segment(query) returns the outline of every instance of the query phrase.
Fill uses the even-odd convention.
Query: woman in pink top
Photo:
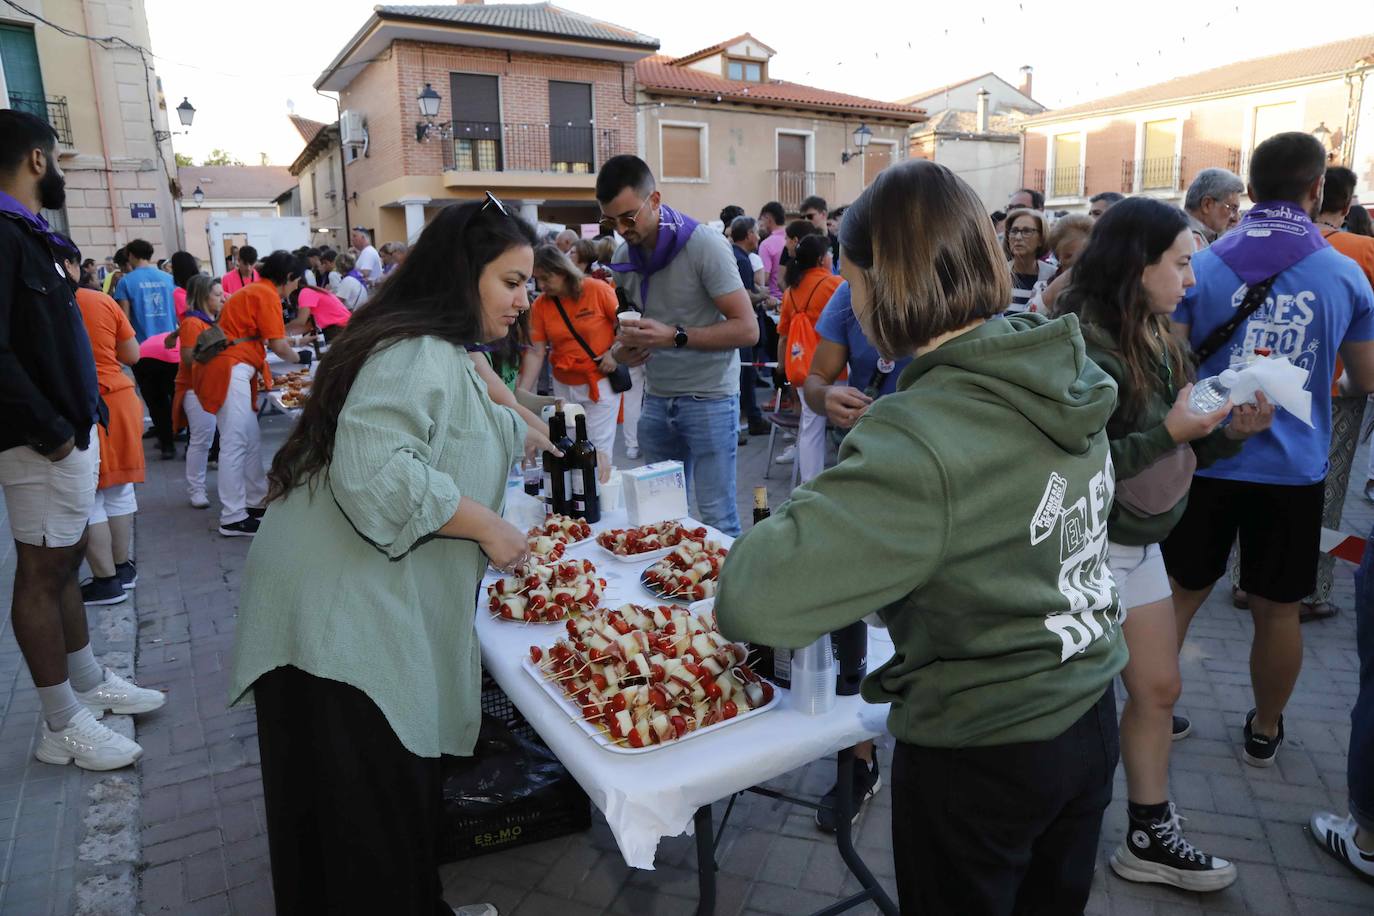
[[[187,309],[187,301],[186,288],[192,277],[200,273],[199,264],[195,256],[183,250],[173,253],[170,259],[172,276],[175,285],[174,298],[176,316],[179,321]]]
[[[315,327],[322,333],[326,342],[331,342],[348,322],[351,313],[341,300],[327,290],[314,286],[302,286],[291,298],[298,311],[298,315],[287,328],[289,334],[299,334],[308,331],[313,317]]]

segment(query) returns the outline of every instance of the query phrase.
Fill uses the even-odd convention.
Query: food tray
[[[569,699],[559,686],[553,683],[527,655],[522,660],[522,667],[544,690],[575,723],[601,747],[608,752],[626,755],[641,755],[661,750],[749,719],[768,711],[780,702],[783,691],[775,685],[773,699],[763,706],[740,713],[733,718],[689,732],[684,736],[664,744],[651,745],[641,748],[622,747],[600,729],[583,718],[580,708]]]
[[[651,562],[666,556],[674,550],[678,545],[669,546],[646,552],[627,555],[621,555],[613,552],[597,542],[596,546],[601,552],[622,563],[629,564],[644,562]]]

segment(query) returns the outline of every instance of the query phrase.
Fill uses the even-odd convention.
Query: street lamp
[[[866,148],[872,140],[873,132],[865,124],[861,123],[852,134],[855,145],[858,149],[858,153],[851,153],[847,150],[842,153],[842,163],[847,163],[853,158],[863,155]]]
[[[417,142],[427,142],[433,134],[445,139],[452,136],[452,126],[451,122],[436,124],[434,119],[438,116],[441,103],[441,95],[427,82],[417,96],[417,103],[420,115],[424,120],[416,122],[416,136]]]
[[[183,127],[189,128],[193,121],[196,110],[189,102],[188,98],[183,97],[183,101],[176,109],[180,122]],[[154,142],[161,143],[166,141],[175,135],[189,132],[183,131],[175,132],[158,130],[154,129]]]
[[[202,205],[205,197],[205,195],[201,187],[198,184],[192,195],[193,199],[198,206]]]

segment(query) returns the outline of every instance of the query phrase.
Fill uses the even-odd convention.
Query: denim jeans
[[[1372,532],[1360,565],[1355,575],[1355,602],[1357,651],[1360,665],[1358,694],[1351,715],[1352,724],[1348,760],[1348,787],[1350,812],[1358,824],[1366,830],[1374,831],[1374,532]]]
[[[684,463],[689,499],[695,498],[700,521],[732,536],[740,534],[736,494],[737,422],[739,406],[738,395],[716,398],[681,397],[665,398],[645,394],[638,430],[639,445],[646,461],[680,460]]]

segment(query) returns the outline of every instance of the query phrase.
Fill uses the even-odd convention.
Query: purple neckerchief
[[[608,266],[615,272],[635,272],[641,277],[639,296],[642,309],[646,309],[650,278],[657,272],[667,267],[686,246],[698,224],[695,220],[684,214],[679,213],[666,205],[660,205],[659,227],[653,254],[647,261],[643,249],[637,245],[626,245],[630,261],[623,263],[613,263]]]
[[[1330,246],[1316,229],[1306,212],[1292,203],[1277,201],[1258,203],[1249,210],[1239,225],[1216,240],[1209,248],[1246,284],[1252,286],[1284,271],[1316,251]]]
[[[188,317],[193,317],[212,325],[216,323],[216,320],[203,311],[193,309],[189,309],[183,314],[183,318]]]
[[[347,277],[351,277],[356,279],[361,283],[365,283],[365,280],[360,271],[355,268],[349,271],[344,275]]]
[[[73,243],[60,234],[52,230],[44,218],[28,210],[24,205],[7,193],[0,191],[0,212],[14,214],[23,220],[35,231],[46,238],[49,244],[59,252],[76,256],[80,253]]]

